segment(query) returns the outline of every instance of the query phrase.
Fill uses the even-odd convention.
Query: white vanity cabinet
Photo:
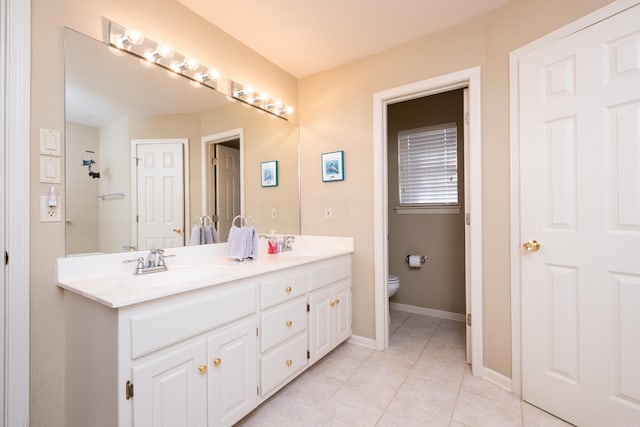
[[[66,358],[65,373],[65,425],[69,427],[102,426],[136,427],[169,426],[231,426],[351,335],[351,254],[343,252],[339,255],[311,259],[293,254],[266,256],[254,263],[236,264],[227,270],[244,274],[216,280],[180,292],[158,294],[152,298],[140,299],[138,295],[153,294],[151,286],[165,292],[169,285],[156,285],[151,275],[140,278],[107,277],[101,283],[98,279],[60,282],[65,289]],[[124,291],[126,299],[137,298],[135,302],[117,304]],[[176,279],[177,286],[189,288],[190,282]],[[104,289],[112,291],[112,299],[105,298]]]
[[[220,328],[213,333],[190,344],[179,346],[161,355],[150,357],[144,362],[134,364],[131,370],[134,387],[134,396],[131,400],[133,407],[133,426],[230,426],[252,410],[256,404],[256,320],[254,315],[247,319],[235,322],[229,326]]]
[[[256,318],[257,286],[255,280],[240,280],[121,308],[111,308],[72,293],[65,293],[67,367],[65,374],[66,426],[230,426],[256,407],[257,393],[257,322]]]
[[[311,269],[310,273],[309,316],[309,365],[313,364],[333,349],[339,344],[351,336],[352,332],[351,323],[352,316],[351,285],[351,257],[341,257],[332,262],[319,265]]]

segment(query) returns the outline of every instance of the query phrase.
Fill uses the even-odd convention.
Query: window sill
[[[459,214],[461,210],[461,206],[456,205],[454,206],[407,206],[395,207],[393,208],[396,214]]]

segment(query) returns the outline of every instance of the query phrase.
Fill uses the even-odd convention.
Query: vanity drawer
[[[282,302],[293,299],[304,294],[308,291],[308,280],[306,272],[301,272],[293,274],[286,274],[274,276],[260,282],[260,308],[265,309]]]
[[[306,298],[299,298],[301,299],[284,304],[273,309],[266,313],[261,315],[260,320],[261,352],[267,351],[279,343],[284,341],[302,331],[306,330],[307,326],[307,305]]]
[[[264,396],[268,394],[277,386],[282,383],[288,378],[296,374],[308,366],[307,353],[307,334],[302,333],[291,341],[278,348],[269,354],[261,358],[260,362],[261,370],[261,395]]]
[[[177,342],[255,313],[256,303],[256,284],[252,282],[237,282],[232,284],[213,287],[208,291],[189,296],[183,295],[138,310],[130,316],[129,320],[131,339],[131,358],[134,359]]]
[[[310,269],[309,278],[310,290],[318,289],[328,285],[351,277],[351,256],[341,258],[335,261],[332,261],[317,267]]]

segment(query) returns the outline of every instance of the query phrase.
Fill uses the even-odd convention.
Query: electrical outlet
[[[57,205],[52,207],[48,205],[48,196],[40,196],[40,211],[41,215],[40,222],[58,222],[62,221],[61,208],[61,203],[59,197]]]
[[[327,220],[331,220],[332,218],[332,208],[330,207],[325,207],[324,210],[324,219]]]
[[[275,220],[276,219],[278,218],[278,213],[277,208],[273,207],[271,211],[271,219]]]

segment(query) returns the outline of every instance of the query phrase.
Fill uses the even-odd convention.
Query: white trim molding
[[[512,380],[509,378],[489,368],[484,368],[484,379],[490,382],[507,391],[512,392]]]
[[[244,214],[244,156],[244,128],[241,127],[217,133],[204,136],[201,139],[201,215],[208,215],[207,209],[208,195],[211,190],[209,187],[210,177],[208,173],[207,154],[207,149],[209,145],[226,142],[235,139],[239,139],[240,153],[240,205],[240,213]]]
[[[522,374],[521,329],[521,264],[520,207],[521,190],[520,185],[520,146],[519,135],[520,131],[519,112],[519,62],[521,57],[531,51],[560,40],[634,6],[640,4],[640,0],[617,0],[571,23],[511,52],[509,56],[510,102],[510,196],[511,274],[511,319],[512,341],[512,392],[518,395],[522,395],[522,387],[521,378]]]
[[[376,349],[383,350],[388,347],[388,307],[387,288],[388,266],[388,201],[387,182],[388,178],[387,157],[387,105],[462,88],[469,88],[469,114],[470,141],[469,148],[470,202],[468,207],[471,219],[470,232],[470,259],[466,266],[470,269],[471,307],[468,311],[473,314],[472,333],[472,367],[474,375],[483,377],[483,313],[482,254],[482,211],[481,130],[481,71],[479,66],[375,93],[373,97],[373,164],[374,251],[375,326]]]
[[[348,343],[375,350],[376,348],[376,340],[356,335],[352,335],[347,341]]]
[[[0,0],[0,11],[2,34],[0,38],[0,80],[2,97],[1,114],[1,142],[4,162],[3,167],[4,200],[2,204],[4,247],[9,255],[9,263],[5,269],[5,295],[3,311],[5,322],[3,404],[4,408],[2,424],[6,426],[29,426],[29,345],[30,335],[29,316],[30,312],[29,273],[29,206],[30,184],[29,180],[30,148],[30,84],[31,2],[19,0]]]

